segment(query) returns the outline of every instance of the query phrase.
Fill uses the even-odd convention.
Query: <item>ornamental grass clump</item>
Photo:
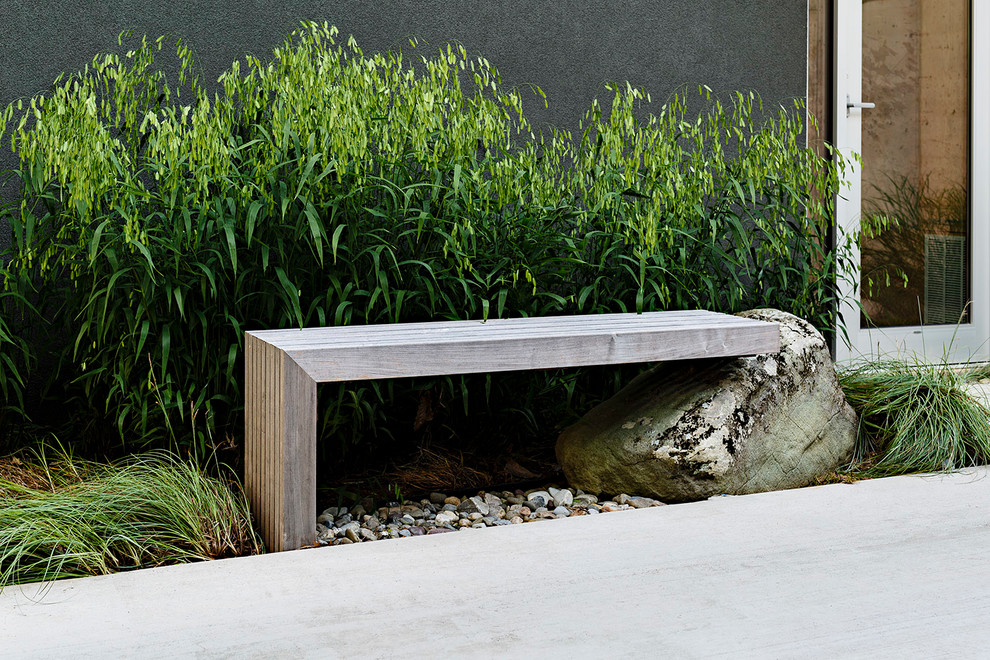
[[[260,546],[251,525],[247,502],[237,485],[207,475],[192,462],[180,460],[164,452],[153,452],[113,464],[98,464],[59,453],[53,459],[40,452],[32,456],[12,457],[0,462],[0,588],[6,585],[110,573],[125,570],[259,553]]]
[[[806,149],[803,107],[763,108],[755,95],[738,93],[721,101],[702,88],[699,113],[680,95],[653,109],[648,94],[624,84],[609,85],[610,99],[587,110],[578,136],[559,129],[536,133],[525,117],[523,93],[504,85],[490,62],[451,45],[424,57],[402,52],[364,54],[351,39],[338,44],[336,28],[306,22],[265,60],[251,56],[233,64],[210,93],[195,77],[192,56],[185,44],[146,39],[126,54],[105,54],[49,92],[0,112],[0,137],[18,153],[13,177],[21,192],[0,210],[14,230],[10,261],[0,272],[17,322],[11,336],[33,337],[29,365],[51,364],[48,393],[80,444],[117,435],[125,449],[163,442],[206,456],[218,445],[238,443],[242,428],[243,331],[254,329],[699,308],[730,312],[759,307],[780,307],[831,332],[835,277],[848,249],[829,249],[828,220],[842,168]],[[592,370],[333,385],[320,387],[322,449],[338,453],[376,436],[409,436],[424,390],[438,389],[432,431],[456,436],[491,428],[496,436],[554,437],[553,426],[614,392],[619,378],[587,376]],[[169,79],[158,60],[175,55],[177,76]]]
[[[950,470],[990,463],[990,412],[966,392],[964,377],[944,363],[929,364],[889,360],[839,371],[839,380],[848,400],[860,417],[860,428],[851,471],[866,476],[888,476],[911,473]]]

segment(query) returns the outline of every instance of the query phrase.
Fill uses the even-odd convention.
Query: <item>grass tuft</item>
[[[110,573],[124,570],[258,553],[259,543],[251,525],[247,502],[239,487],[207,475],[193,461],[183,461],[166,452],[152,452],[109,465],[80,460],[57,450],[53,459],[44,450],[29,456],[11,457],[0,462],[0,586]]]
[[[860,427],[851,472],[873,477],[957,469],[990,463],[990,412],[965,391],[966,378],[946,364],[930,364],[885,360],[840,371],[839,380],[848,400],[860,417]]]

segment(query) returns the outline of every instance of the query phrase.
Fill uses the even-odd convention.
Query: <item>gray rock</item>
[[[346,513],[339,516],[336,521],[336,526],[340,527],[351,522],[353,519],[351,514]]]
[[[523,504],[532,510],[536,510],[547,505],[548,501],[541,496],[535,496],[535,498],[528,500]]]
[[[426,534],[426,529],[420,526],[413,526],[409,527],[407,531],[413,536],[420,536]]]
[[[352,527],[348,527],[345,531],[346,538],[355,543],[361,541],[361,537],[360,532],[365,531],[359,527],[357,528]]]
[[[401,537],[408,537],[413,536],[413,533],[409,530],[411,529],[401,529],[396,533]]]
[[[346,538],[337,539],[334,541],[334,545],[343,545],[355,543],[352,539],[348,538],[344,537]]]
[[[442,511],[436,515],[435,522],[438,525],[443,525],[450,524],[457,521],[458,517],[457,513],[452,511]]]
[[[598,502],[598,498],[596,496],[589,494],[582,493],[574,496],[574,503],[578,503],[595,504]]]
[[[651,369],[561,434],[555,451],[570,485],[592,492],[634,492],[667,501],[695,501],[720,493],[741,494],[803,486],[849,460],[855,439],[858,420],[839,387],[825,341],[809,323],[777,310],[754,310],[740,316],[780,323],[781,353],[744,358],[668,362]]]
[[[433,504],[438,506],[442,506],[447,496],[444,494],[435,492],[430,494],[429,501]]]
[[[367,541],[373,541],[378,540],[377,535],[372,531],[366,528],[361,528],[358,533],[362,540]]]
[[[484,501],[490,508],[501,507],[504,505],[503,499],[497,495],[490,493],[486,493],[484,496]]]
[[[565,489],[561,489],[552,495],[554,504],[559,507],[562,506],[569,506],[573,503],[574,499],[573,493],[569,490]]]
[[[457,512],[470,514],[476,512],[486,515],[489,513],[489,505],[480,496],[474,496],[464,500],[457,506]]]
[[[648,508],[658,506],[660,506],[662,503],[654,499],[645,497],[633,497],[628,500],[628,504],[635,508]]]
[[[541,506],[547,506],[552,500],[552,496],[547,491],[537,490],[527,494],[528,501],[537,505],[529,507],[535,510]],[[542,499],[542,504],[538,503]]]
[[[360,528],[360,524],[354,521],[351,521],[339,526],[340,533],[345,533],[349,530],[356,530]]]
[[[332,526],[335,519],[333,515],[329,515],[323,512],[317,519],[317,523],[326,526]]]
[[[361,504],[357,504],[352,508],[350,512],[353,518],[361,519],[359,518],[367,513],[366,507]]]
[[[374,516],[370,516],[365,522],[364,525],[370,529],[375,529],[381,524],[378,518]]]
[[[447,503],[442,507],[441,512],[452,512],[457,511],[457,505],[451,504],[452,503]],[[450,499],[452,498],[447,498]]]
[[[415,518],[411,515],[407,513],[400,518],[401,522],[408,525],[412,525],[416,522]]]
[[[563,506],[557,506],[553,511],[554,516],[559,517],[566,517],[570,515],[570,510]]]

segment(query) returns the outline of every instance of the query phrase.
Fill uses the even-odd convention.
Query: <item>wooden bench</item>
[[[268,551],[289,550],[316,543],[316,483],[317,383],[387,378],[555,368],[712,357],[742,356],[779,351],[779,330],[776,324],[706,311],[665,312],[398,324],[257,331],[245,333],[245,488]]]

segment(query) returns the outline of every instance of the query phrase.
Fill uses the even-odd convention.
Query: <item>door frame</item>
[[[970,146],[970,289],[973,300],[968,323],[955,326],[941,325],[880,328],[861,328],[859,307],[860,257],[858,246],[854,246],[851,263],[856,272],[840,272],[836,284],[839,298],[836,334],[836,361],[849,362],[886,357],[958,363],[990,360],[990,3],[980,0],[970,2],[972,29],[971,39]],[[858,156],[861,152],[861,113],[881,111],[846,107],[847,99],[856,102],[878,102],[883,100],[862,98],[862,0],[834,0],[833,89],[833,145],[848,161],[844,184],[839,190],[835,207],[836,243],[859,228],[862,195],[861,168]]]

